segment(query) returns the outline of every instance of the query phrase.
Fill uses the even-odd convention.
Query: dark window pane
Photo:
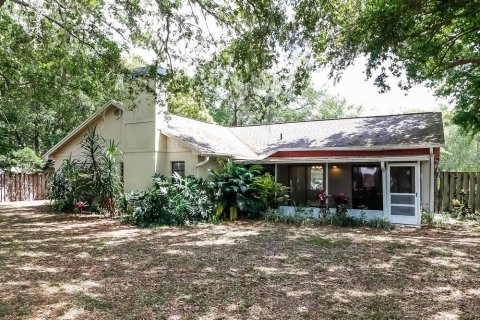
[[[415,193],[415,167],[411,166],[406,166],[402,167],[398,166],[399,167],[392,166],[390,169],[390,188],[392,193]]]
[[[305,172],[306,166],[291,166],[289,169],[289,182],[291,189],[291,200],[293,203],[293,205],[302,205],[306,204],[306,177]]]
[[[402,206],[398,206],[392,205],[391,208],[391,215],[410,216],[415,216],[416,212],[416,208],[414,207],[409,206],[409,207]]]
[[[352,208],[366,208],[372,210],[383,210],[382,174],[381,168],[378,166],[352,166],[352,173],[353,186],[352,195]]]
[[[324,165],[313,164],[315,165],[299,165],[289,166],[289,184],[291,191],[290,199],[292,205],[305,205],[318,207],[320,204],[319,196],[320,192],[324,191]]]
[[[182,177],[186,176],[185,175],[185,162],[181,161],[177,161],[179,162],[173,162],[171,163],[172,167],[172,177],[174,173],[180,174],[179,175]]]
[[[272,177],[275,177],[275,165],[269,164],[262,164],[261,174],[269,173]]]

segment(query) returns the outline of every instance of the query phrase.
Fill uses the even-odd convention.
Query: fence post
[[[434,197],[433,210],[434,212],[438,212],[439,211],[438,206],[439,202],[438,199],[439,195],[438,188],[438,181],[440,177],[440,175],[439,171],[435,170],[434,171],[434,175],[433,179],[434,179],[433,185],[434,193]]]

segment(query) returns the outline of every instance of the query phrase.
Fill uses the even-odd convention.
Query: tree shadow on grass
[[[241,319],[249,318],[270,319],[364,319],[471,318],[478,314],[480,291],[479,238],[468,229],[448,230],[422,230],[402,229],[391,232],[363,229],[341,229],[328,227],[300,228],[251,221],[180,228],[166,227],[151,229],[139,229],[109,220],[86,216],[54,215],[31,209],[2,209],[0,213],[0,314],[6,319],[152,319],[160,318]]]

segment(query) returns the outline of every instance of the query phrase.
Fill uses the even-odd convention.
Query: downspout
[[[326,207],[328,210],[329,206],[329,164],[328,161],[325,165],[325,173],[326,171],[325,180],[325,185],[326,203]]]
[[[198,168],[206,164],[210,159],[210,157],[208,156],[206,156],[205,160],[199,163],[195,166],[195,175],[197,179],[198,177]]]
[[[435,175],[434,169],[435,163],[435,157],[432,146],[431,148],[430,146],[430,169],[429,190],[429,206],[430,212],[434,212],[435,210],[435,204],[434,193],[435,181],[434,183]]]
[[[384,161],[380,162],[382,174],[382,181],[383,207],[383,217],[388,218],[389,220],[390,211],[389,207],[387,189],[388,179],[387,175],[388,173],[386,169],[386,163],[387,162]]]

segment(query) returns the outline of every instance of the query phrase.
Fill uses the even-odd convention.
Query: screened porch
[[[319,213],[322,206],[333,210],[340,204],[345,204],[349,210],[349,215],[358,216],[363,210],[367,217],[386,217],[394,223],[419,225],[422,210],[429,210],[433,201],[433,169],[430,161],[398,161],[358,162],[281,163],[264,165],[264,170],[275,176],[276,181],[290,187],[290,201],[280,209],[285,214],[291,214],[295,211],[295,207],[312,207],[314,214]]]
[[[290,187],[290,197],[289,206],[300,206],[319,207],[325,205],[330,208],[334,208],[340,204],[345,204],[350,209],[354,209],[383,210],[383,177],[381,163],[340,163],[336,164],[328,163],[308,164],[277,164],[276,169],[276,181]]]

